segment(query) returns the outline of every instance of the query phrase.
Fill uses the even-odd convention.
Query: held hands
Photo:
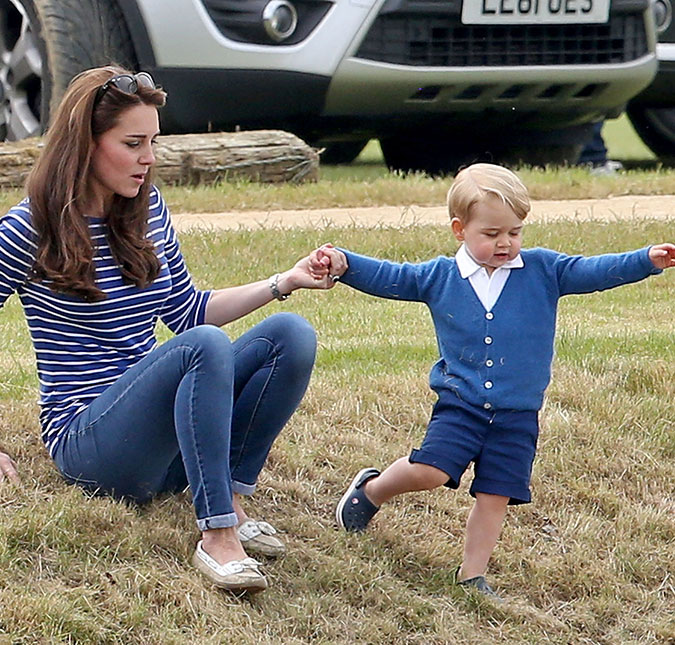
[[[330,243],[326,243],[311,253],[309,257],[310,263],[310,269],[316,277],[321,277],[328,276],[330,284],[327,288],[331,288],[347,270],[348,264],[345,255]]]
[[[656,268],[663,269],[675,267],[675,244],[669,243],[664,243],[662,244],[654,245],[649,250],[649,257]]]
[[[18,484],[20,480],[17,471],[16,464],[10,456],[3,452],[0,452],[0,483],[2,482],[7,478],[12,482]]]
[[[331,289],[347,269],[347,262],[343,253],[334,248],[332,244],[325,244],[310,253],[310,255],[297,262],[294,267],[280,276],[279,283],[279,289],[283,294],[299,288],[326,289]]]

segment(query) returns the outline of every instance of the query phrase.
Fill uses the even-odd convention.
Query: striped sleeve
[[[171,278],[171,291],[160,312],[160,318],[175,334],[204,323],[207,303],[211,292],[196,289],[184,261],[177,236],[171,223],[168,208],[157,190],[151,197],[151,218],[158,217],[164,234],[164,252]]]
[[[30,213],[27,202],[25,200],[0,219],[0,307],[25,281],[34,264],[36,249],[36,234],[30,223]]]

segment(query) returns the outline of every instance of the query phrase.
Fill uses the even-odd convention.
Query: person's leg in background
[[[577,165],[589,167],[591,174],[598,175],[612,175],[623,168],[622,164],[617,161],[608,159],[607,155],[608,151],[602,133],[602,129],[604,125],[604,120],[596,122],[593,126],[592,136],[586,144],[580,155]]]

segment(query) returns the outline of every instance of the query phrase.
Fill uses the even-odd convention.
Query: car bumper
[[[357,111],[367,118],[387,115],[391,117],[419,115],[431,117],[440,115],[459,116],[467,121],[484,120],[486,114],[500,113],[500,126],[509,121],[540,128],[551,127],[551,114],[555,115],[557,127],[600,118],[620,107],[648,84],[656,72],[657,62],[652,54],[635,61],[601,70],[593,66],[556,68],[552,67],[431,69],[418,69],[377,63],[350,58],[339,67],[331,82],[323,114],[332,117],[346,116]]]
[[[161,111],[162,128],[167,131],[181,133],[204,131],[206,125],[210,130],[232,130],[240,125],[247,130],[254,127],[269,128],[283,128],[293,124],[298,125],[321,113],[330,79],[323,76],[284,71],[240,69],[215,70],[180,68],[156,68],[152,74],[168,95],[167,105]]]

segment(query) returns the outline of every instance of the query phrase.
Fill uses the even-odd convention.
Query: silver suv
[[[658,158],[660,162],[671,166],[675,165],[675,25],[673,19],[673,2],[669,0],[655,0],[654,6],[658,36],[657,55],[659,66],[656,78],[649,87],[631,100],[628,106],[627,113],[636,131],[645,143]]]
[[[391,168],[443,171],[477,158],[550,162],[572,161],[588,135],[591,122],[619,114],[628,100],[649,84],[656,70],[654,22],[650,0],[0,0],[0,88],[3,103],[0,138],[19,139],[42,131],[52,107],[73,75],[84,68],[114,61],[151,72],[170,95],[162,116],[163,131],[177,133],[240,128],[279,127],[293,132],[314,144],[326,147],[325,158],[348,162],[373,137],[380,139],[385,159]]]

